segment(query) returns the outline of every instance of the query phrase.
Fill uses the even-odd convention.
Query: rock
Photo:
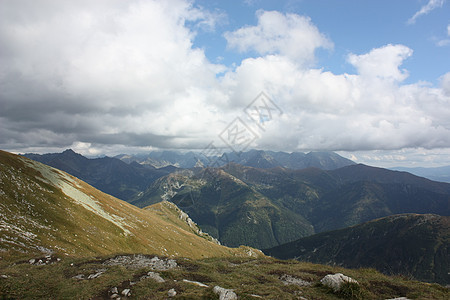
[[[74,276],[71,278],[79,280],[84,280],[85,278],[84,274],[81,274]]]
[[[197,285],[201,287],[208,287],[208,285],[195,281],[191,281],[189,280],[183,279],[183,282],[185,282]]]
[[[89,275],[87,279],[94,279],[99,277],[107,270],[103,269],[96,270],[97,273],[91,274]]]
[[[331,288],[336,292],[340,290],[342,285],[343,284],[347,282],[351,283],[355,283],[357,284],[359,283],[355,280],[351,278],[340,273],[337,273],[333,275],[332,274],[326,275],[321,281],[322,284]]]
[[[238,299],[236,293],[234,293],[234,291],[230,289],[226,289],[219,286],[215,286],[213,289],[213,292],[219,295],[219,299],[222,300],[231,300]]]
[[[168,270],[177,267],[176,261],[172,259],[160,259],[156,256],[150,259],[148,256],[138,254],[140,255],[122,255],[109,259],[102,264],[110,266],[119,265],[133,269],[137,269],[149,267],[153,269],[153,270],[162,271]]]
[[[31,259],[28,261],[30,264],[34,264],[36,260],[35,259]]]
[[[7,277],[9,276],[2,274],[4,275],[0,275],[0,278],[5,279],[9,278]]]
[[[110,289],[111,294],[118,294],[119,292],[118,293],[118,288],[116,287],[114,287]]]
[[[397,297],[399,298],[385,299],[388,300],[411,300],[405,297]]]
[[[120,300],[120,295],[118,294],[113,294],[109,297],[112,299]]]
[[[124,289],[121,294],[124,296],[128,297],[131,296],[131,290],[129,289]]]
[[[177,293],[176,292],[174,288],[173,288],[169,290],[168,293],[168,297],[172,297],[176,296]]]
[[[292,276],[287,274],[284,274],[284,275],[280,277],[280,280],[284,283],[282,284],[289,285],[291,284],[296,285],[301,287],[305,286],[309,286],[312,284],[309,282]]]
[[[154,280],[159,283],[164,283],[165,281],[159,274],[159,273],[152,272],[148,272],[146,277],[146,278],[150,278]]]

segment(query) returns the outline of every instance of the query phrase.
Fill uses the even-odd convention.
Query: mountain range
[[[354,163],[332,152],[311,152],[307,154],[301,153],[269,152],[254,150],[237,154],[232,153],[208,157],[192,152],[183,153],[172,151],[155,151],[148,154],[134,155],[121,154],[115,157],[87,158],[69,149],[61,153],[39,154],[28,153],[23,156],[64,171],[84,181],[102,191],[125,201],[130,201],[146,190],[156,179],[182,168],[191,168],[210,164],[223,165],[230,161],[236,161],[244,165],[262,168],[281,166],[294,169],[312,166],[323,169],[333,169]]]
[[[291,169],[301,169],[310,167],[314,167],[326,170],[334,169],[349,165],[355,164],[354,162],[339,155],[333,152],[308,152],[310,153],[294,152],[290,153],[259,150],[252,150],[244,152],[233,152],[210,156],[200,153],[189,152],[183,153],[172,151],[154,151],[148,154],[131,155],[123,154],[114,157],[128,163],[137,162],[144,165],[150,165],[158,168],[171,165],[181,168],[186,168],[214,166],[219,167],[232,162],[237,164],[259,168],[268,168],[281,167]]]
[[[200,168],[173,173],[158,179],[139,197],[130,202],[136,206],[143,207],[165,200],[174,202],[189,214],[198,223],[201,228],[228,246],[248,245],[259,249],[272,247],[316,233],[348,227],[378,218],[403,213],[432,213],[446,216],[450,215],[450,184],[436,182],[407,173],[360,165],[352,165],[333,170],[322,170],[315,168],[292,170],[282,168],[264,169],[249,167],[232,163],[220,168]]]
[[[431,180],[450,183],[450,166],[442,166],[440,167],[400,167],[390,168],[393,170],[403,171],[411,173],[415,175],[427,178]]]

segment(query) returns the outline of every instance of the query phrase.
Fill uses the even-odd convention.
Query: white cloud
[[[256,51],[259,55],[274,54],[279,54],[284,55],[298,62],[305,63],[309,63],[314,61],[314,53],[317,48],[325,48],[329,49],[333,47],[332,42],[327,39],[310,20],[310,18],[293,14],[285,14],[275,11],[258,11],[257,15],[258,21],[257,26],[251,26],[243,27],[233,32],[229,32],[225,33],[229,48],[234,48],[241,52]]]
[[[415,13],[408,21],[408,24],[413,24],[416,22],[417,18],[423,15],[425,15],[429,13],[434,9],[442,7],[445,1],[446,0],[429,0],[429,1],[426,5],[422,6],[420,10]]]
[[[204,148],[212,141],[218,141],[218,135],[234,118],[239,117],[248,122],[243,110],[263,89],[271,96],[284,113],[273,120],[264,132],[258,131],[259,137],[252,147],[290,151],[323,150],[393,150],[422,147],[427,149],[450,146],[450,73],[443,75],[440,88],[422,84],[403,84],[408,72],[400,67],[404,60],[412,55],[412,50],[402,45],[386,45],[362,54],[350,54],[348,60],[357,70],[357,74],[338,74],[308,67],[307,63],[313,60],[315,49],[332,45],[308,18],[296,15],[271,12],[260,12],[257,26],[242,28],[226,35],[230,43],[247,51],[254,49],[260,56],[245,59],[232,70],[208,61],[202,49],[194,48],[193,41],[199,24],[207,20],[211,14],[184,1],[109,1],[43,1],[27,6],[21,1],[0,2],[9,9],[0,9],[0,148],[17,151],[53,151],[60,148],[73,147],[86,154],[127,152],[157,148]],[[250,37],[247,45],[243,37]]]
[[[405,70],[400,70],[399,67],[403,62],[404,60],[412,55],[413,51],[407,47],[402,45],[389,45],[375,49],[366,54],[360,55],[350,54],[348,57],[348,61],[357,68],[359,74],[366,76],[387,78],[399,81],[403,80],[408,76],[408,72]]]

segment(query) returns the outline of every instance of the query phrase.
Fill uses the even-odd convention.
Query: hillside
[[[362,165],[353,165],[329,171],[312,168],[297,170],[290,170],[281,168],[265,169],[255,168],[231,163],[221,168],[195,169],[191,171],[177,172],[159,179],[142,195],[130,202],[140,207],[166,200],[174,202],[185,210],[201,228],[215,237],[226,245],[234,246],[244,244],[259,248],[267,248],[316,233],[348,227],[375,219],[396,214],[409,213],[431,213],[446,216],[450,215],[450,184],[435,182],[403,172],[399,172]],[[240,228],[238,233],[233,230],[236,226]]]
[[[420,280],[450,284],[450,277],[448,270],[450,263],[450,217],[445,217],[428,214],[424,215],[412,214],[406,214],[386,217],[355,226],[335,231],[321,233],[263,251],[265,254],[284,259],[295,259],[317,263],[336,265],[352,268],[374,268],[386,274],[401,274],[414,277]]]
[[[118,253],[148,253],[169,256],[173,255],[197,258],[214,256],[245,255],[245,249],[230,249],[212,242],[210,237],[199,232],[195,225],[189,223],[186,216],[172,203],[162,202],[143,210],[97,190],[84,182],[59,170],[20,156],[0,151],[0,251],[15,253],[58,253],[68,255],[82,256]]]
[[[149,165],[143,165],[136,163],[132,163],[128,164],[118,159],[108,157],[89,159],[69,149],[61,153],[54,153],[41,155],[37,154],[24,154],[25,157],[35,160],[63,171],[82,180],[100,190],[115,197],[126,201],[130,199],[140,192],[144,191],[153,181],[162,176],[169,174],[173,170],[161,169],[156,169]]]

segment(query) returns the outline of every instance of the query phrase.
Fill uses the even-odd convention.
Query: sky
[[[399,166],[433,166],[450,165],[450,1],[444,0],[340,0],[231,1],[208,0],[95,0],[64,1],[60,0],[0,0],[0,149],[17,153],[33,152],[38,153],[58,152],[68,148],[87,156],[115,155],[122,153],[141,153],[159,149],[194,150],[212,154],[223,151],[244,151],[252,148],[279,151],[334,151],[357,162],[386,167]]]

